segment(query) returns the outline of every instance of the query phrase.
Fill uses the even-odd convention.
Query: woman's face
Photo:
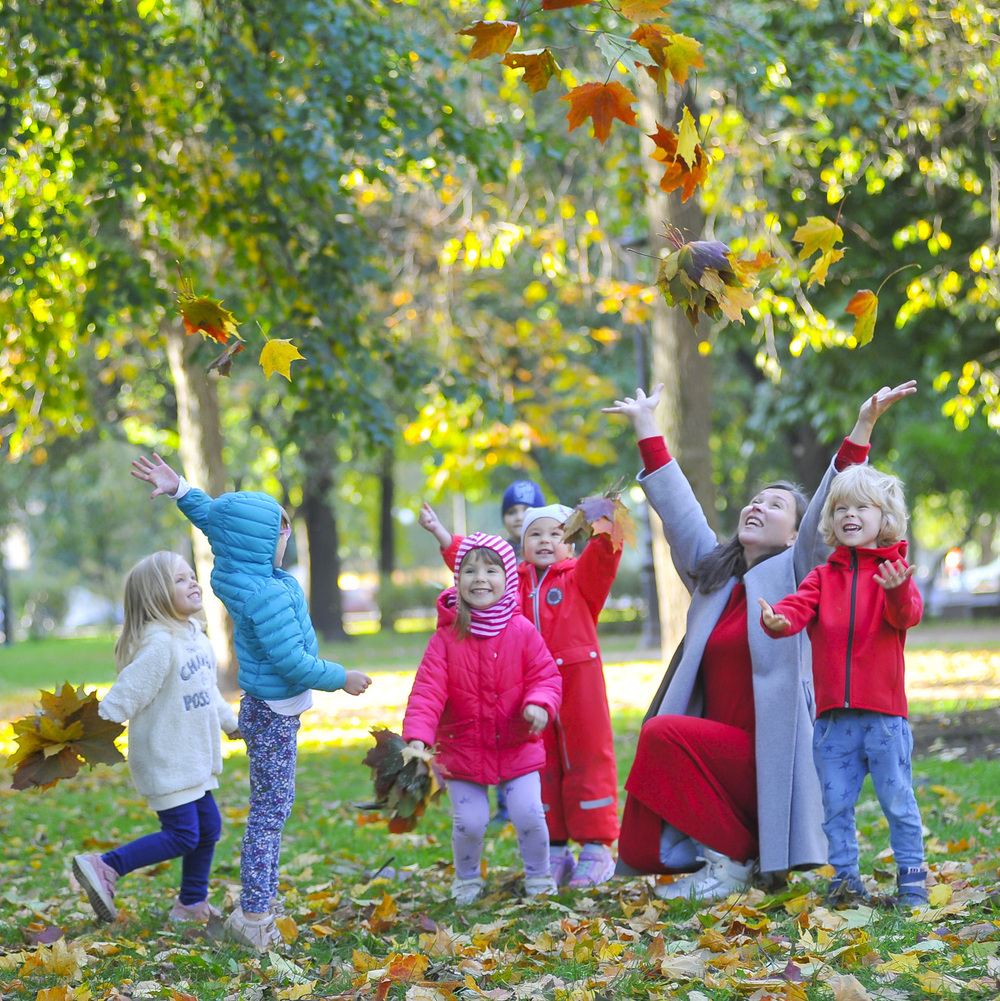
[[[781,552],[793,543],[797,535],[796,512],[796,498],[790,491],[781,488],[769,487],[760,491],[741,512],[738,531],[738,535],[748,566],[752,566],[762,558]]]

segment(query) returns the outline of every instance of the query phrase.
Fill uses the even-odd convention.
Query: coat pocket
[[[530,724],[521,717],[512,717],[502,721],[499,728],[500,746],[507,747],[517,746],[532,741],[540,739],[540,734],[532,734]]]

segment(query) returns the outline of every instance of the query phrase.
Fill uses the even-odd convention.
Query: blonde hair
[[[456,572],[456,581],[459,576],[463,567],[474,557],[478,557],[482,562],[500,567],[506,575],[506,570],[502,556],[493,549],[487,546],[478,546],[468,550],[463,557]],[[454,628],[459,638],[463,638],[468,634],[472,620],[472,608],[463,599],[456,586],[456,605],[457,613]]]
[[[837,474],[833,480],[822,513],[819,529],[823,541],[828,545],[837,545],[833,522],[834,508],[843,501],[868,503],[880,509],[882,516],[882,524],[875,544],[880,547],[891,545],[901,540],[905,535],[908,519],[902,481],[896,476],[881,472],[868,465],[854,465]]]
[[[115,646],[116,671],[120,671],[134,659],[148,625],[155,622],[173,628],[188,621],[188,617],[179,615],[174,605],[174,578],[184,559],[177,552],[159,551],[143,559],[130,570],[126,577],[124,588],[123,628]]]

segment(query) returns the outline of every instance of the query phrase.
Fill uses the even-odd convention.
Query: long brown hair
[[[707,594],[719,589],[734,576],[741,581],[749,568],[737,532],[700,560],[695,567],[692,575],[698,590]],[[797,529],[808,506],[808,499],[799,487],[787,481],[777,481],[764,485],[758,493],[767,489],[780,489],[791,494],[795,502],[795,525]],[[777,551],[761,558],[765,559],[777,554]]]
[[[120,671],[132,661],[142,642],[146,627],[153,622],[175,628],[189,620],[178,614],[174,605],[174,578],[184,559],[177,552],[159,551],[143,559],[130,570],[125,580],[124,595],[123,628],[115,646],[116,671]]]

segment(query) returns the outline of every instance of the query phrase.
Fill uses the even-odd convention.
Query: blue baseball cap
[[[524,504],[530,507],[542,507],[545,503],[544,495],[540,487],[534,482],[530,480],[516,480],[507,487],[502,497],[501,514],[505,514],[509,509],[518,504]]]

